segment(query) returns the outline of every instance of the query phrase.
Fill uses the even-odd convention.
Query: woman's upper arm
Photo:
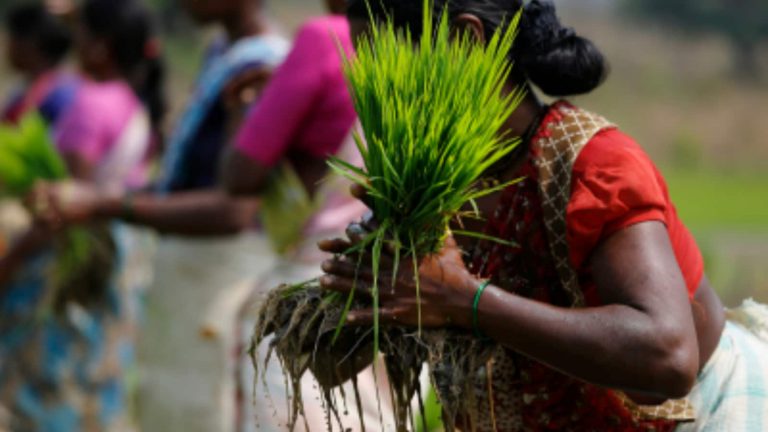
[[[646,319],[625,320],[622,324],[625,328],[643,338],[644,354],[654,361],[647,365],[648,370],[654,371],[654,376],[660,377],[676,397],[687,394],[694,382],[700,365],[698,339],[684,279],[676,260],[665,225],[657,221],[636,224],[615,233],[601,243],[592,255],[591,264],[598,292],[605,305],[621,305],[640,311]]]
[[[571,201],[568,210],[568,233],[572,263],[579,272],[589,269],[595,284],[597,295],[603,305],[622,304],[642,312],[652,320],[646,331],[652,331],[665,355],[672,355],[676,362],[688,363],[697,361],[696,335],[686,283],[669,235],[667,224],[670,204],[665,185],[654,165],[640,147],[624,135],[615,131],[600,135],[584,149],[574,169]]]
[[[602,242],[594,251],[589,262],[597,289],[603,304],[625,304],[653,316],[664,318],[672,317],[682,319],[693,331],[689,300],[685,282],[673,250],[666,227],[662,222],[650,221],[636,224],[616,232]]]

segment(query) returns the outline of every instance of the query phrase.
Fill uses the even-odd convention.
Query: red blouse
[[[689,295],[692,299],[703,277],[704,267],[702,255],[692,235],[681,221],[671,200],[665,180],[643,149],[631,138],[617,129],[609,129],[598,134],[589,142],[578,157],[573,168],[572,193],[567,212],[567,232],[573,266],[580,273],[582,289],[589,303],[599,303],[594,292],[594,284],[591,280],[589,265],[589,255],[601,242],[618,231],[638,223],[649,221],[660,221],[666,225],[674,252],[686,283]]]
[[[572,193],[567,210],[567,231],[572,263],[580,278],[580,287],[589,306],[602,305],[592,276],[589,257],[602,241],[619,230],[644,221],[660,221],[666,224],[673,247],[690,294],[694,293],[703,273],[702,257],[692,237],[680,221],[670,200],[664,180],[641,148],[616,128],[602,131],[590,141],[579,156],[572,171]],[[476,383],[481,413],[485,408],[496,415],[477,419],[477,430],[519,431],[524,430],[537,431],[552,430],[671,431],[677,426],[673,420],[637,420],[613,391],[572,378],[511,350],[494,359],[492,390],[489,395],[487,380],[479,378]],[[509,245],[481,239],[468,260],[469,271],[485,278],[507,291],[533,300],[564,307],[570,306],[572,300],[563,287],[549,248],[541,200],[536,146],[531,146],[529,158],[517,173],[522,180],[504,190],[494,211],[489,217],[485,232],[490,237],[510,240]],[[569,106],[561,101],[550,109],[532,140],[534,142],[550,133],[550,124],[560,119],[560,106]]]

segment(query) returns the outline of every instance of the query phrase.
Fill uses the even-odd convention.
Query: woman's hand
[[[414,266],[410,257],[401,256],[398,273],[394,274],[394,253],[390,250],[382,251],[377,282],[379,294],[379,316],[382,323],[437,328],[452,326],[467,329],[472,328],[472,303],[480,281],[471,275],[463,263],[461,252],[453,238],[449,238],[444,248],[439,254],[422,259],[418,269],[418,286],[414,274]],[[372,256],[366,252],[360,261],[357,254],[347,256],[341,255],[363,239],[368,230],[361,224],[351,224],[347,231],[348,239],[336,239],[321,242],[319,246],[324,251],[337,254],[335,258],[325,261],[321,267],[327,274],[320,281],[322,288],[346,294],[354,290],[358,295],[371,296],[373,287]],[[364,325],[372,323],[374,318],[374,309],[350,311],[347,319],[350,323]]]
[[[74,225],[88,223],[98,218],[101,207],[107,199],[107,193],[88,183],[75,181],[68,181],[59,183],[48,183],[42,182],[36,185],[34,189],[27,199],[27,204],[31,209],[38,223],[42,223],[55,230]]]

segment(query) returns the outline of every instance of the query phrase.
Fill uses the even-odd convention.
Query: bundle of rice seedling
[[[47,127],[43,119],[38,114],[32,114],[23,118],[18,126],[0,125],[0,195],[20,197],[26,194],[38,180],[61,180],[67,178],[67,171],[65,163],[56,152],[50,141]]]
[[[69,228],[54,239],[55,253],[55,262],[52,274],[52,289],[47,298],[50,300],[40,307],[45,313],[52,308],[59,309],[72,299],[84,303],[99,299],[109,276],[114,255],[114,247],[110,235],[104,227],[92,227],[88,228]],[[64,181],[68,176],[66,165],[52,144],[46,122],[36,113],[23,117],[18,126],[0,125],[0,197],[15,199],[23,199],[38,181]]]
[[[362,250],[371,252],[374,277],[371,300],[367,302],[350,293],[349,297],[321,292],[317,281],[276,289],[261,308],[254,336],[254,347],[272,334],[271,349],[276,352],[297,392],[299,378],[310,368],[325,389],[353,375],[370,362],[370,350],[384,355],[394,397],[395,415],[399,429],[404,430],[412,420],[411,401],[420,388],[418,378],[423,364],[428,364],[450,427],[457,414],[472,412],[473,375],[497,350],[467,335],[449,331],[425,331],[394,327],[380,328],[376,312],[372,329],[343,326],[349,309],[368,306],[378,311],[378,263],[384,246],[394,250],[396,268],[402,259],[411,261],[416,269],[421,258],[439,252],[450,233],[450,223],[463,217],[477,217],[476,212],[463,210],[467,204],[506,185],[483,189],[480,181],[486,171],[508,155],[518,143],[518,139],[498,133],[523,98],[523,91],[504,92],[512,66],[507,56],[513,45],[519,15],[510,18],[510,25],[498,31],[484,47],[466,34],[452,35],[447,14],[434,15],[432,1],[424,0],[423,32],[418,41],[389,22],[373,28],[358,44],[357,58],[347,60],[345,68],[353,100],[365,135],[355,137],[365,165],[360,169],[336,158],[329,163],[333,170],[365,188],[379,227],[347,254],[362,258]],[[301,393],[292,395],[296,415],[300,409]],[[328,398],[329,410],[334,411],[334,401]]]

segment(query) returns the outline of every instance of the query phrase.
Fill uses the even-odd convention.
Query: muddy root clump
[[[482,341],[469,334],[444,330],[424,330],[420,333],[414,329],[390,327],[380,329],[379,353],[374,353],[373,328],[346,326],[339,328],[345,305],[342,299],[321,289],[316,280],[301,285],[281,286],[271,292],[259,309],[251,349],[257,380],[273,356],[277,357],[284,369],[288,385],[286,397],[291,401],[290,427],[291,431],[303,414],[300,380],[307,371],[311,372],[319,384],[329,418],[338,418],[339,406],[331,391],[351,379],[373,363],[376,356],[381,355],[385,362],[392,400],[394,418],[398,431],[414,430],[416,417],[424,418],[420,377],[425,366],[441,403],[446,430],[455,430],[455,425],[474,420],[480,414],[478,383],[487,382],[489,371],[487,366],[502,349],[499,345]],[[269,339],[268,355],[263,359],[257,358],[255,350]],[[360,394],[341,396],[360,409]],[[370,306],[357,300],[352,309]],[[339,425],[344,430],[351,425]]]

